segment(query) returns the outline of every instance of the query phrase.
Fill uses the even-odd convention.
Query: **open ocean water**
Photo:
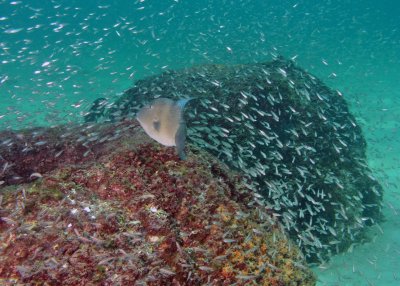
[[[64,0],[52,1],[34,0],[24,1],[0,0],[0,130],[36,126],[53,125],[69,122],[82,122],[82,117],[95,99],[101,97],[114,98],[133,85],[136,80],[169,69],[175,69],[206,63],[229,64],[269,61],[274,54],[293,59],[300,66],[317,76],[332,88],[341,91],[362,128],[368,144],[368,162],[384,188],[384,222],[371,230],[373,240],[346,253],[335,256],[328,263],[312,268],[318,276],[318,285],[400,285],[400,123],[400,2],[392,0],[329,0],[325,1],[307,0],[292,1],[280,0],[129,0],[100,1]]]

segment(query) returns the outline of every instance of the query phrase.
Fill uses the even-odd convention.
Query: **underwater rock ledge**
[[[0,281],[2,285],[14,285],[22,283],[57,285],[207,285],[248,285],[251,280],[258,285],[315,285],[316,278],[308,268],[301,251],[289,239],[269,209],[259,200],[259,196],[249,189],[242,175],[230,170],[216,159],[198,148],[189,145],[188,161],[179,160],[172,148],[164,148],[152,142],[136,124],[120,123],[118,127],[125,130],[116,141],[106,140],[91,147],[91,155],[86,155],[81,146],[83,140],[73,147],[68,140],[59,143],[74,159],[67,163],[49,161],[46,171],[33,182],[6,186],[1,189],[0,212]],[[88,130],[93,133],[111,132],[113,124],[107,126],[93,125]],[[49,153],[48,149],[32,152],[38,158]],[[41,135],[51,143],[48,131],[42,130]],[[22,176],[18,179],[28,181],[32,178]]]
[[[126,138],[135,137],[142,143],[151,142],[149,138],[137,135],[141,130],[140,126],[134,121],[125,120],[117,123],[89,124],[76,124],[62,125],[51,127],[42,127],[13,131],[0,131],[0,163],[2,166],[0,173],[0,186],[10,185],[31,182],[35,180],[43,174],[67,164],[76,164],[95,160],[105,154],[107,154],[116,148],[119,148]]]
[[[310,262],[327,260],[332,255],[346,250],[368,239],[366,235],[369,226],[382,220],[381,208],[383,189],[370,170],[366,158],[366,143],[359,126],[349,110],[342,94],[329,88],[321,81],[292,62],[278,58],[271,62],[240,65],[207,65],[166,72],[137,81],[134,86],[113,102],[105,99],[98,99],[86,116],[86,121],[117,121],[131,117],[142,107],[156,98],[164,97],[176,100],[183,97],[190,97],[198,99],[189,102],[185,110],[189,142],[208,151],[231,167],[251,177],[256,189],[263,195],[270,206],[280,217],[282,223]]]

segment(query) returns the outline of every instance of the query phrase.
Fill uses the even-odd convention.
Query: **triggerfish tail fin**
[[[175,135],[175,141],[177,154],[178,154],[181,160],[186,160],[186,155],[184,151],[185,144],[186,140],[186,123],[183,117],[183,111],[187,103],[194,98],[188,97],[190,98],[185,98],[179,99],[176,103],[176,104],[179,108],[181,112],[180,114],[180,118],[179,127]]]
[[[186,155],[184,151],[185,144],[186,140],[186,125],[184,121],[182,120],[176,133],[175,136],[176,150],[178,155],[181,160],[186,160]]]

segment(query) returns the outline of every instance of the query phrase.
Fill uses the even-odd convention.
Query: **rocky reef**
[[[241,65],[210,65],[198,66],[177,71],[168,71],[139,81],[117,100],[98,99],[86,116],[86,122],[118,121],[132,117],[142,106],[159,97],[173,98],[192,97],[196,99],[191,101],[186,108],[185,114],[188,130],[188,141],[209,152],[232,168],[252,178],[253,188],[261,193],[292,238],[304,253],[309,261],[324,261],[333,254],[344,251],[365,240],[367,227],[381,221],[382,188],[369,169],[366,159],[366,145],[361,129],[349,111],[345,100],[340,92],[330,89],[318,79],[297,66],[293,62],[278,58],[272,62]]]
[[[261,196],[254,192],[244,175],[232,171],[213,156],[195,146],[188,146],[188,160],[181,162],[172,149],[162,147],[150,140],[136,123],[126,121],[113,124],[85,125],[1,133],[1,159],[8,162],[1,176],[3,184],[0,194],[0,285],[38,284],[55,285],[233,285],[315,285],[315,278],[308,268],[304,257],[296,245],[291,242],[274,215],[274,211],[265,205]]]

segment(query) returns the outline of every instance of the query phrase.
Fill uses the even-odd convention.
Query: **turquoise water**
[[[0,129],[59,124],[69,121],[80,121],[93,100],[99,97],[114,98],[131,86],[136,80],[162,71],[205,63],[243,63],[265,61],[278,54],[294,59],[299,65],[319,77],[331,87],[342,92],[362,127],[368,143],[368,157],[370,165],[385,188],[384,209],[386,220],[379,229],[373,229],[376,238],[371,242],[356,248],[350,253],[335,256],[328,264],[314,268],[319,278],[319,285],[399,285],[400,276],[399,191],[399,170],[400,136],[399,132],[400,100],[400,5],[393,1],[351,0],[325,1],[245,1],[189,1],[179,0],[149,1],[37,1],[0,1]]]

